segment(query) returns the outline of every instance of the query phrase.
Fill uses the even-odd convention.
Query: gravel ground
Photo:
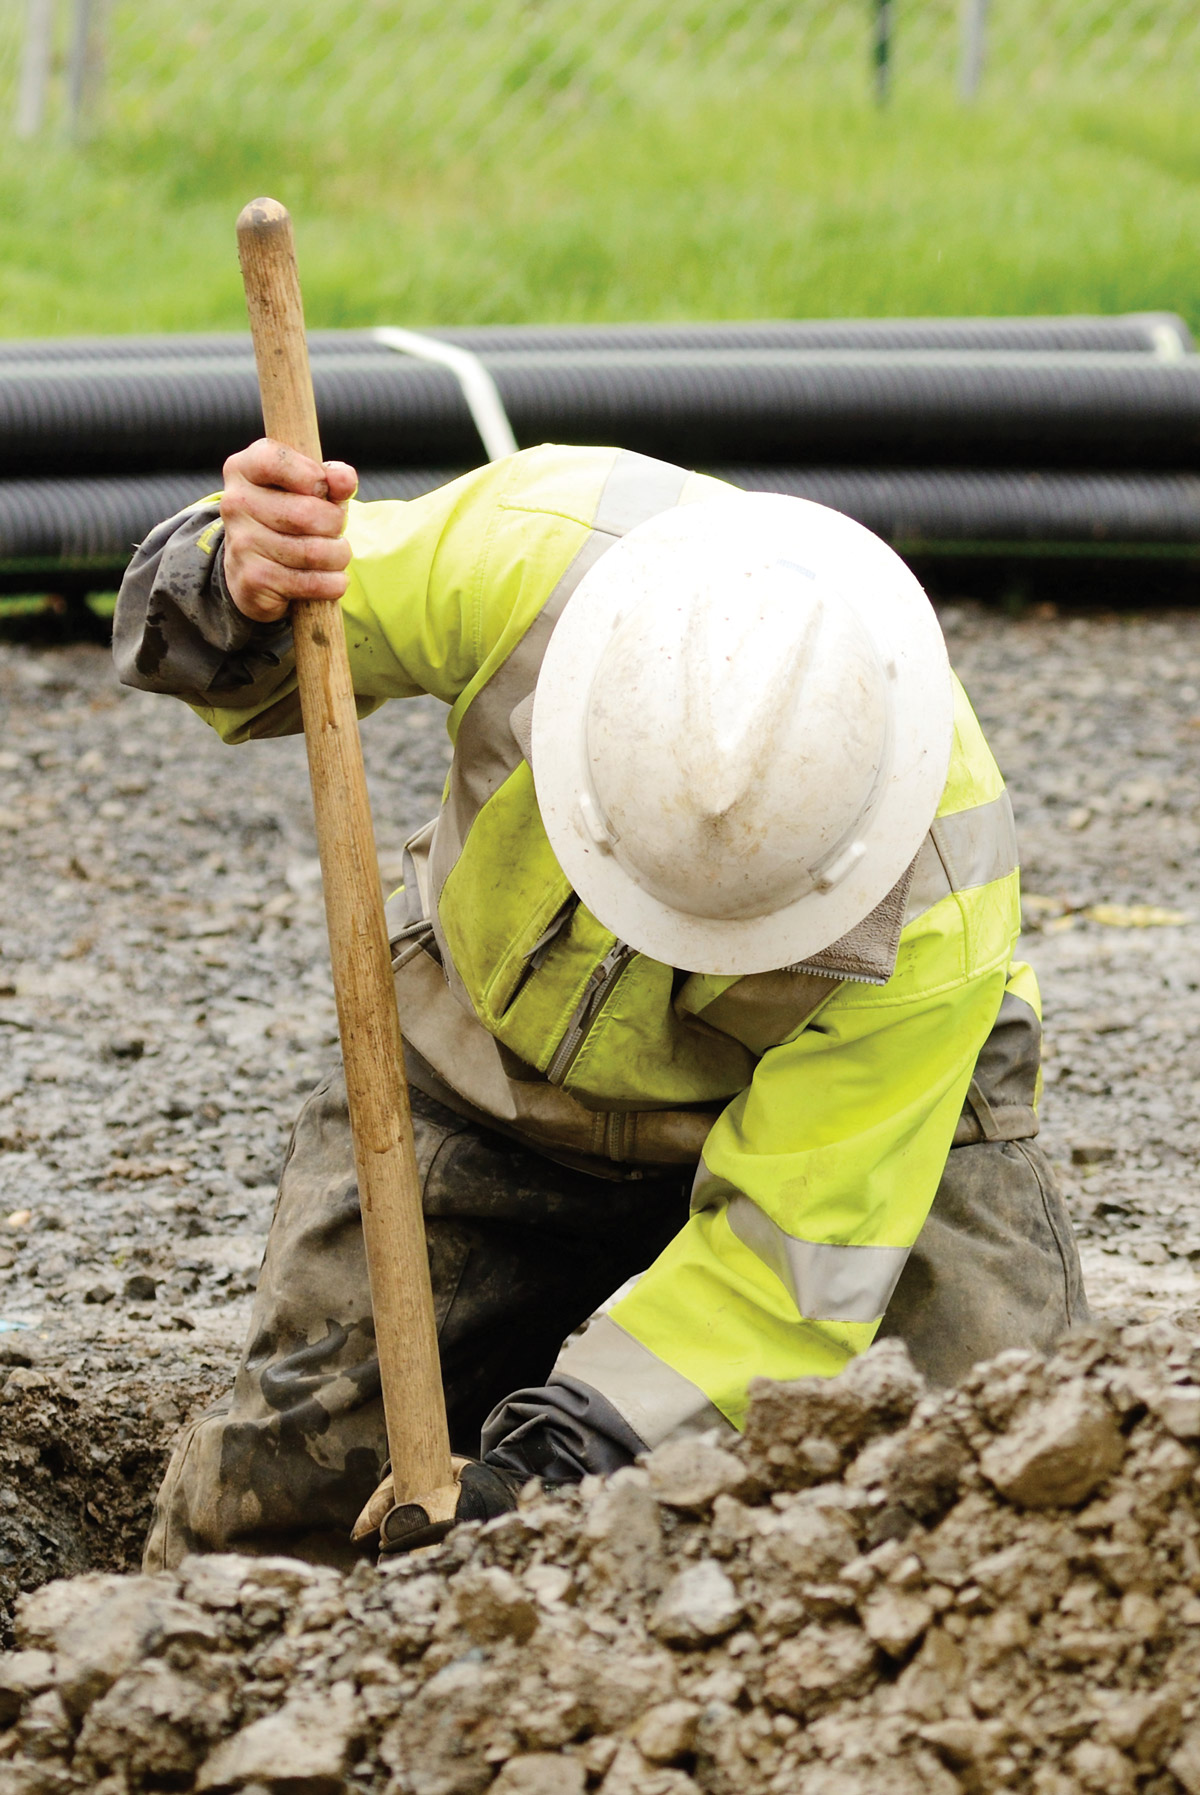
[[[126,1432],[56,1465],[15,1428],[0,1429],[0,1458],[40,1483],[47,1524],[40,1558],[0,1524],[0,1590],[41,1581],[53,1565],[128,1564],[166,1438],[181,1416],[229,1378],[242,1335],[290,1119],[336,1044],[302,744],[272,741],[229,753],[180,705],[117,688],[103,649],[80,645],[50,650],[0,646],[0,846],[6,871],[0,927],[0,1312],[0,1366],[16,1367],[0,1399],[25,1404],[48,1392],[85,1439],[104,1424]],[[944,611],[951,648],[1015,792],[1030,925],[1025,948],[1043,980],[1049,1030],[1043,1136],[1071,1194],[1094,1308],[1124,1322],[1176,1315],[1198,1323],[1200,1092],[1192,1026],[1200,977],[1200,779],[1200,616],[1186,613],[1010,619],[966,604]],[[434,810],[447,756],[438,705],[395,705],[366,722],[364,734],[384,877],[394,883],[404,834]],[[52,1541],[73,1528],[71,1552]]]

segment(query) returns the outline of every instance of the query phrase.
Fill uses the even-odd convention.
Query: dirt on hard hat
[[[1200,1791],[1200,1345],[1163,1323],[1137,1328],[1094,1327],[1070,1338],[1053,1358],[1007,1352],[948,1394],[927,1392],[898,1343],[879,1344],[837,1379],[757,1386],[746,1435],[732,1451],[704,1437],[665,1445],[631,1469],[558,1496],[529,1491],[517,1513],[460,1529],[437,1551],[345,1575],[282,1558],[200,1557],[155,1578],[96,1572],[44,1585],[16,1601],[16,1649],[0,1662],[0,1792],[21,1795],[99,1788],[109,1795],[155,1790],[386,1791],[388,1795],[695,1795],[973,1795],[1008,1788],[1046,1795]],[[24,1408],[17,1402],[18,1426],[47,1423]],[[0,1487],[25,1497],[10,1465]]]

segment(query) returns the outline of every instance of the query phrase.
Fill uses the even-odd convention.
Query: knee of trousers
[[[188,1426],[178,1440],[157,1495],[142,1564],[146,1573],[175,1568],[188,1553],[236,1552],[254,1555],[283,1554],[319,1563],[350,1565],[361,1554],[348,1540],[354,1521],[377,1482],[387,1448],[380,1403],[356,1412],[357,1428],[339,1428],[335,1437],[290,1437],[276,1421],[240,1419],[227,1399],[211,1407]]]
[[[956,1383],[975,1364],[1011,1348],[1047,1351],[1071,1328],[1089,1319],[1077,1247],[1053,1170],[1035,1140],[982,1142],[953,1149],[929,1215],[906,1265],[880,1329],[880,1336],[903,1338],[918,1369],[935,1385]]]

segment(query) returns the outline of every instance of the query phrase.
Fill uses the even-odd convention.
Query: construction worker
[[[340,601],[361,714],[391,699],[431,692],[448,704],[454,760],[439,817],[409,842],[404,888],[388,905],[452,1442],[465,1457],[459,1519],[502,1513],[531,1476],[557,1485],[616,1468],[678,1433],[740,1426],[752,1379],[832,1375],[881,1333],[902,1338],[925,1375],[943,1384],[1005,1347],[1044,1348],[1087,1313],[1071,1226],[1036,1135],[1040,1000],[1031,968],[1012,959],[1019,928],[1017,853],[1009,797],[917,581],[885,544],[839,513],[794,498],[750,493],[626,451],[546,446],[503,459],[412,502],[356,503],[354,471],[260,441],[226,463],[224,494],[165,522],[138,549],[119,596],[114,651],[123,682],[184,698],[230,744],[301,729],[287,618],[292,599]],[[187,1430],[165,1475],[145,1563],[154,1570],[193,1550],[281,1551],[337,1563],[376,1544],[400,1550],[430,1537],[420,1509],[391,1506],[378,1372],[344,1087],[334,1074],[304,1104],[288,1150],[249,1336],[232,1395]]]

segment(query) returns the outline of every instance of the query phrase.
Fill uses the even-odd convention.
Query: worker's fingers
[[[264,437],[228,458],[224,465],[223,477],[226,489],[237,479],[255,486],[269,487],[323,499],[329,498],[331,490],[327,473],[322,464],[279,442]]]
[[[316,600],[335,603],[345,593],[347,582],[345,572],[287,568],[265,557],[252,553],[243,558],[235,569],[226,568],[226,583],[235,606],[244,615],[255,622],[273,622],[282,618],[294,600]]]
[[[227,533],[242,518],[250,519],[258,528],[289,536],[335,538],[341,536],[345,526],[346,517],[344,505],[311,496],[302,496],[253,485],[236,476],[227,486],[221,497],[220,508]]]
[[[243,565],[249,557],[255,556],[282,568],[308,570],[318,572],[342,572],[349,564],[352,553],[350,545],[344,537],[290,535],[266,528],[251,518],[243,517],[239,520],[234,548],[226,547],[226,571],[228,576],[230,562]]]
[[[227,459],[224,469],[225,488],[220,507],[225,529],[223,557],[226,584],[236,607],[252,621],[276,622],[295,599],[339,600],[346,588],[344,572],[352,553],[344,538],[345,504],[358,484],[354,470],[341,462],[321,464],[275,441],[262,439]]]
[[[353,496],[358,488],[358,476],[356,470],[344,462],[336,461],[326,461],[323,465],[330,499],[342,505]]]

